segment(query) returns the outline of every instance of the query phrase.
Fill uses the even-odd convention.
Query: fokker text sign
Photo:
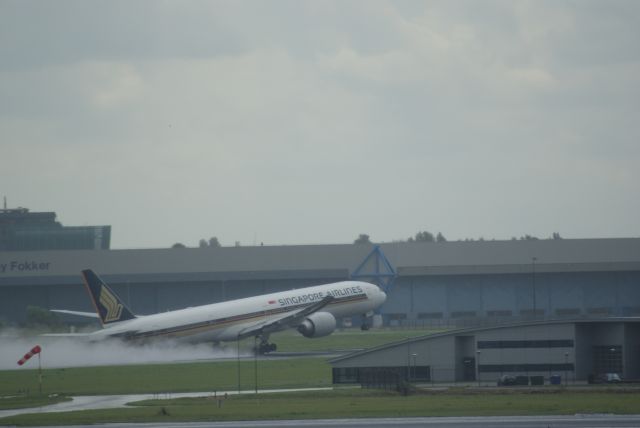
[[[11,260],[13,261],[0,262],[0,274],[13,273],[35,273],[40,272],[49,271],[52,262],[47,262],[28,260]]]

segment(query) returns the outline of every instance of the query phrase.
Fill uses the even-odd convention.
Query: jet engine
[[[336,329],[336,319],[330,312],[316,312],[307,317],[297,328],[302,335],[309,338],[322,337],[330,334]]]

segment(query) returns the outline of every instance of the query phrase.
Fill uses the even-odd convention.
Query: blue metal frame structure
[[[375,245],[373,249],[353,272],[350,278],[357,280],[369,280],[377,285],[387,293],[392,289],[397,273],[381,249],[379,245]],[[373,267],[373,273],[367,270],[368,267]]]

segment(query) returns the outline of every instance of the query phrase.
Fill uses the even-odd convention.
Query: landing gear
[[[363,331],[367,331],[369,330],[371,326],[369,320],[370,322],[370,316],[369,318],[366,314],[362,316],[361,330]]]
[[[275,352],[277,348],[277,345],[273,343],[269,343],[267,339],[262,338],[261,341],[257,347],[256,351],[259,355],[263,355],[271,352]]]
[[[261,343],[258,348],[258,352],[261,354],[267,354],[265,353],[275,352],[277,348],[277,345],[272,343]]]

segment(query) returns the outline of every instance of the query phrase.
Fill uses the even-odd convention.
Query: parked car
[[[622,381],[622,380],[618,373],[608,373],[601,375],[601,376],[600,380],[605,383],[618,383]]]
[[[498,380],[497,385],[500,386],[512,386],[517,384],[516,378],[514,376],[508,375],[502,375]]]
[[[621,383],[623,378],[617,373],[605,373],[598,375],[590,374],[588,377],[588,384],[613,383]]]

